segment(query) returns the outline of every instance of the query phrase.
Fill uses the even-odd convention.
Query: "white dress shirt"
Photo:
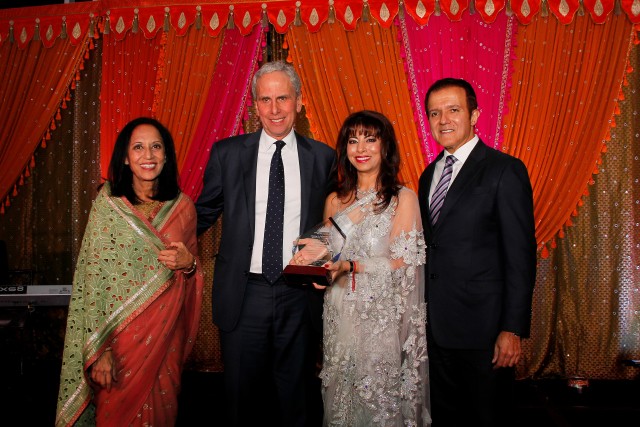
[[[473,149],[479,141],[479,138],[476,134],[470,141],[464,144],[456,150],[453,154],[457,160],[452,167],[452,174],[447,192]],[[432,196],[443,172],[445,165],[446,159],[450,154],[445,151],[445,155],[435,164],[434,175],[431,184],[429,194],[429,207],[430,205]]]
[[[285,182],[284,220],[283,235],[283,268],[287,265],[292,257],[293,243],[300,233],[301,205],[301,190],[300,169],[296,138],[293,130],[282,140],[286,144],[282,149],[282,159],[284,168]],[[260,137],[258,152],[256,179],[255,210],[255,232],[250,271],[254,273],[262,273],[262,256],[266,215],[269,184],[269,174],[272,157],[275,152],[275,139],[267,135],[263,130]]]

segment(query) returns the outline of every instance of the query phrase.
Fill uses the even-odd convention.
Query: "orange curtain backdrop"
[[[291,27],[287,35],[287,40],[290,50],[290,59],[300,74],[303,85],[303,99],[312,132],[315,138],[334,146],[342,123],[349,114],[364,109],[376,110],[386,115],[393,124],[398,139],[401,156],[401,166],[400,179],[409,187],[416,190],[419,177],[424,168],[422,151],[416,128],[398,39],[396,26],[386,29],[375,22],[361,22],[353,32],[348,32],[339,24],[324,25],[317,33],[310,33],[303,27]]]
[[[181,170],[186,157],[205,104],[222,42],[223,36],[211,37],[202,29],[191,26],[184,36],[179,36],[174,29],[162,34],[162,42],[165,47],[161,58],[153,109],[154,116],[170,130],[175,142],[179,169]]]
[[[60,107],[67,108],[65,103],[69,98],[69,92],[87,53],[89,48],[88,32],[85,32],[82,43],[74,43],[71,38],[60,39],[47,49],[40,40],[30,40],[22,50],[17,43],[6,42],[0,44],[0,132],[0,198],[2,202],[1,211],[10,204],[10,197],[17,195],[17,186],[22,184],[24,177],[30,174],[29,168],[33,166],[32,156],[40,141],[45,145],[50,136],[49,132],[56,128],[56,120],[60,120]]]
[[[251,79],[257,68],[257,63],[262,57],[262,44],[267,45],[264,38],[265,32],[262,27],[255,27],[250,35],[244,36],[236,29],[227,29],[224,34],[218,60],[215,65],[215,70],[206,100],[197,124],[193,131],[192,142],[180,172],[180,183],[183,191],[195,201],[198,197],[203,187],[203,176],[213,143],[227,137],[243,132],[242,125],[249,104]]]
[[[523,341],[523,354],[518,371],[521,378],[570,377],[576,376],[592,379],[613,379],[638,380],[638,368],[625,364],[625,360],[639,359],[640,353],[640,241],[640,157],[640,72],[640,44],[631,49],[631,62],[635,68],[623,85],[624,100],[619,101],[620,115],[616,117],[617,126],[611,129],[611,141],[607,145],[607,153],[602,156],[602,167],[572,227],[567,229],[565,238],[557,240],[557,248],[550,252],[549,259],[539,259],[537,273],[537,285],[534,289],[531,338]]]
[[[582,196],[588,194],[587,184],[597,170],[610,126],[615,126],[613,115],[626,69],[632,37],[632,25],[623,17],[612,17],[599,26],[589,19],[577,19],[565,27],[555,19],[536,17],[529,26],[522,26],[518,29],[515,66],[509,111],[504,120],[505,126],[503,150],[523,160],[527,166],[533,184],[537,240],[540,245],[553,240],[556,234],[563,236],[562,226],[571,225],[571,216],[577,215],[576,207],[582,203]],[[546,256],[548,248],[544,245],[542,256]]]
[[[121,40],[116,39],[114,32],[104,33],[100,107],[100,141],[101,145],[100,154],[101,174],[103,178],[107,178],[109,164],[117,135],[124,126],[131,120],[140,116],[153,116],[153,103],[158,67],[158,61],[162,48],[160,36],[147,40],[141,32],[130,32]]]

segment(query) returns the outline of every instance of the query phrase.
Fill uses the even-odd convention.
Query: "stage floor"
[[[617,381],[591,380],[589,386],[580,394],[563,380],[518,381],[516,388],[517,414],[514,425],[520,427],[614,426],[633,425],[640,419],[640,379],[632,381]],[[54,425],[60,360],[25,361],[21,367],[18,361],[0,358],[0,425],[11,426],[50,426]],[[197,372],[186,371],[183,376],[178,425],[183,427],[206,424],[212,426],[220,426],[224,409],[224,399],[222,393],[222,379],[220,373]]]

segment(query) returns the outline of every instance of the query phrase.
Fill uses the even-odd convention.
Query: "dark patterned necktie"
[[[445,159],[445,167],[431,199],[430,210],[430,216],[432,225],[435,225],[437,221],[447,193],[453,170],[453,165],[457,159],[451,155]]]
[[[262,259],[262,272],[266,280],[273,284],[280,276],[282,272],[282,255],[284,210],[285,188],[284,168],[281,153],[282,149],[285,144],[283,141],[275,141],[276,149],[271,161],[269,177],[269,188],[263,246]]]

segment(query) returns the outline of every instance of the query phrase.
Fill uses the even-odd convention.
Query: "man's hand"
[[[494,368],[509,367],[515,366],[518,362],[521,355],[521,338],[512,332],[502,331],[498,336],[494,348],[494,356],[492,362],[494,364]]]

